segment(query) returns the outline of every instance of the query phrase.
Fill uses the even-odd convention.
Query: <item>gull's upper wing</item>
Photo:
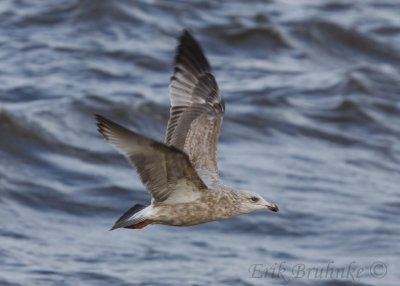
[[[136,168],[141,180],[153,197],[155,202],[174,203],[191,201],[200,196],[200,192],[208,188],[199,177],[193,168],[187,155],[183,152],[175,148],[144,137],[133,132],[101,116],[96,115],[98,130],[107,140],[111,144],[128,159],[132,166]]]
[[[185,30],[179,40],[175,64],[175,72],[171,80],[170,89],[171,108],[166,137],[166,144],[177,148],[186,152],[189,156],[190,161],[202,179],[206,181],[213,180],[219,180],[216,158],[217,142],[225,108],[224,103],[218,92],[218,86],[212,73],[211,68],[203,53],[201,48],[194,38]]]

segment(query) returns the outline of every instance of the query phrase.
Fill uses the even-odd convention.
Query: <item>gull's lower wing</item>
[[[99,115],[96,115],[97,124],[99,132],[105,137],[107,141],[126,157],[133,167],[135,167],[141,180],[153,197],[155,202],[176,201],[189,201],[197,196],[196,192],[207,189],[206,185],[201,180],[192,166],[187,155],[181,151],[177,149],[144,137],[121,126]]]

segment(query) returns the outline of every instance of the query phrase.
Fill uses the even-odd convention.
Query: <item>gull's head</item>
[[[277,205],[273,203],[267,201],[258,194],[253,192],[246,191],[242,191],[241,193],[240,191],[241,203],[241,211],[244,213],[248,213],[257,210],[264,210],[266,209],[275,212],[279,211],[279,209]]]

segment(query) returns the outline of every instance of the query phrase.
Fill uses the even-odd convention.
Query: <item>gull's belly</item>
[[[199,224],[217,220],[229,218],[236,215],[232,210],[232,207],[228,206],[224,204],[214,204],[200,201],[198,202],[186,203],[170,205],[163,205],[154,207],[152,216],[151,214],[151,219],[155,223],[171,225],[178,226],[186,226]]]

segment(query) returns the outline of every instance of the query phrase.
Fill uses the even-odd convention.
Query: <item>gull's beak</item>
[[[268,203],[264,206],[266,206],[266,208],[274,212],[278,212],[279,210],[278,206],[276,204],[272,203]]]

